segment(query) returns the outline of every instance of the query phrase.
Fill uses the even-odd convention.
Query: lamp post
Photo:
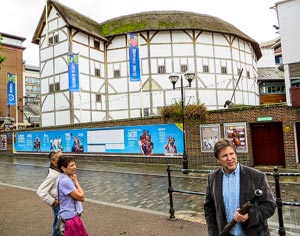
[[[185,120],[184,111],[185,105],[183,89],[183,77],[181,74],[180,79],[181,98],[182,117],[183,136],[183,169],[188,169],[188,157],[186,151],[186,146],[185,127]],[[195,77],[195,73],[191,72],[187,72],[183,74],[185,78],[188,82],[188,87],[191,87],[191,83]],[[173,89],[176,89],[175,85],[179,79],[179,75],[175,74],[171,74],[169,77],[170,82],[173,84]]]

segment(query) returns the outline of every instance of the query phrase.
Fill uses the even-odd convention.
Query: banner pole
[[[17,97],[18,93],[18,89],[17,85],[18,87],[17,78],[17,73],[16,75],[15,84],[16,88],[15,90],[16,102],[15,106],[16,112],[16,130],[18,130],[18,95]]]

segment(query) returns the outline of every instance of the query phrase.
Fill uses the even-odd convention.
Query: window
[[[146,117],[150,116],[149,115],[149,108],[143,108],[145,109],[140,109],[140,115]]]
[[[181,65],[181,73],[184,73],[188,70],[188,66],[186,65]]]
[[[114,70],[114,78],[120,78],[120,70]]]
[[[54,84],[55,86],[55,91],[59,91],[60,89],[60,83],[56,83]]]
[[[59,35],[57,34],[50,36],[49,37],[48,43],[51,45],[53,45],[58,44],[59,40]]]
[[[54,84],[50,84],[49,87],[49,92],[52,93],[54,92]]]
[[[100,42],[98,40],[94,40],[94,49],[100,50]]]
[[[164,65],[160,65],[159,67],[158,65],[158,72],[159,74],[163,74],[166,73],[165,66]]]
[[[55,83],[53,84],[49,84],[49,93],[52,93],[60,90],[60,83]]]
[[[247,78],[250,79],[250,72],[248,70],[246,73]]]
[[[96,102],[100,102],[101,104],[101,94],[96,94]]]
[[[285,86],[284,82],[274,82],[272,83],[264,83],[260,84],[260,93],[263,94],[284,94],[285,92]]]
[[[223,74],[227,74],[227,67],[221,67],[221,73]]]
[[[208,73],[209,72],[209,68],[208,65],[203,65],[203,71],[204,73]]]
[[[100,77],[100,69],[96,68],[95,69],[95,75],[96,77]]]

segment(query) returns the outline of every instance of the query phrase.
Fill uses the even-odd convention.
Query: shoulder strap
[[[59,201],[59,183],[60,179],[58,179],[57,186],[57,199],[59,203]],[[75,211],[77,212],[76,204],[75,203],[76,200],[71,197],[73,199]],[[59,204],[59,208],[60,208],[60,204]]]

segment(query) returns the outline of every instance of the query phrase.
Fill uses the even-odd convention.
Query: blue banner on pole
[[[68,57],[68,68],[69,86],[69,91],[74,92],[78,92],[80,91],[79,82],[79,78],[78,61],[78,54],[69,54]]]
[[[16,75],[11,73],[7,73],[7,105],[16,105]]]
[[[129,53],[130,71],[130,81],[134,82],[139,81],[140,81],[141,77],[140,72],[140,61],[139,54],[138,39],[138,35],[134,34],[128,34],[129,49]]]

